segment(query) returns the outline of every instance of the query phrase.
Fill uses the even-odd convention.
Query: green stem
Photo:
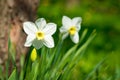
[[[99,73],[99,69],[97,67],[96,72],[96,80],[98,80]]]

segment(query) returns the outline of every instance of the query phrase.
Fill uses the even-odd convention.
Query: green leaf
[[[63,78],[65,79],[70,77],[70,74],[75,65],[78,63],[84,54],[87,47],[93,39],[94,38],[96,34],[94,30],[93,32],[88,39],[80,48],[76,49],[76,50],[72,56],[74,56],[70,58],[72,59],[69,59],[67,66],[65,66],[64,71],[64,75],[63,73],[64,77]],[[86,30],[85,33],[86,35]],[[67,76],[67,77],[66,78],[66,76]]]
[[[24,67],[25,55],[21,55],[20,60],[21,71],[20,72],[19,80],[23,80],[24,76],[24,68],[23,70]]]
[[[9,80],[16,80],[16,75],[17,77],[16,73],[16,69],[14,69],[12,73],[8,79]]]
[[[89,80],[89,79],[96,71],[97,70],[98,70],[101,65],[102,65],[106,58],[103,58],[95,67],[88,75],[85,80]]]
[[[117,64],[116,67],[116,79],[114,80],[119,80],[120,78],[120,68]]]

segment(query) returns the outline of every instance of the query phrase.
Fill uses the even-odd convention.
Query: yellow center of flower
[[[42,40],[44,37],[44,33],[40,31],[36,33],[36,36],[38,40]]]
[[[35,48],[34,48],[31,53],[31,57],[30,55],[32,61],[35,61],[37,57],[37,52]]]
[[[69,30],[70,35],[74,35],[76,32],[76,27],[74,26],[72,26]]]

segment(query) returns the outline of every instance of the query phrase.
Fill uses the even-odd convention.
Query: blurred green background
[[[95,29],[97,33],[97,35],[90,45],[88,47],[86,50],[85,54],[76,67],[73,71],[72,78],[70,79],[75,80],[81,80],[87,76],[95,67],[103,58],[107,58],[106,59],[102,65],[100,67],[98,71],[99,73],[99,80],[120,80],[120,64],[119,60],[120,54],[120,0],[40,0],[40,4],[37,13],[38,17],[43,17],[48,20],[46,21],[49,22],[55,22],[58,26],[58,28],[62,26],[62,16],[65,15],[71,18],[79,16],[82,17],[82,28],[80,32],[80,36],[83,31],[83,30],[87,28],[88,30],[88,35]],[[94,73],[90,80],[95,80],[94,75],[97,75],[95,74]],[[68,39],[67,39],[69,43],[74,44]],[[58,38],[57,35],[55,35],[53,36],[57,39]],[[68,47],[68,45],[64,45],[67,47]]]

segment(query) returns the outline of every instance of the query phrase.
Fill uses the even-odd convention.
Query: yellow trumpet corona
[[[36,34],[36,36],[38,40],[42,40],[44,37],[44,33],[40,31],[39,30]]]
[[[74,35],[75,34],[77,30],[76,31],[76,27],[72,26],[69,30],[70,35]]]

